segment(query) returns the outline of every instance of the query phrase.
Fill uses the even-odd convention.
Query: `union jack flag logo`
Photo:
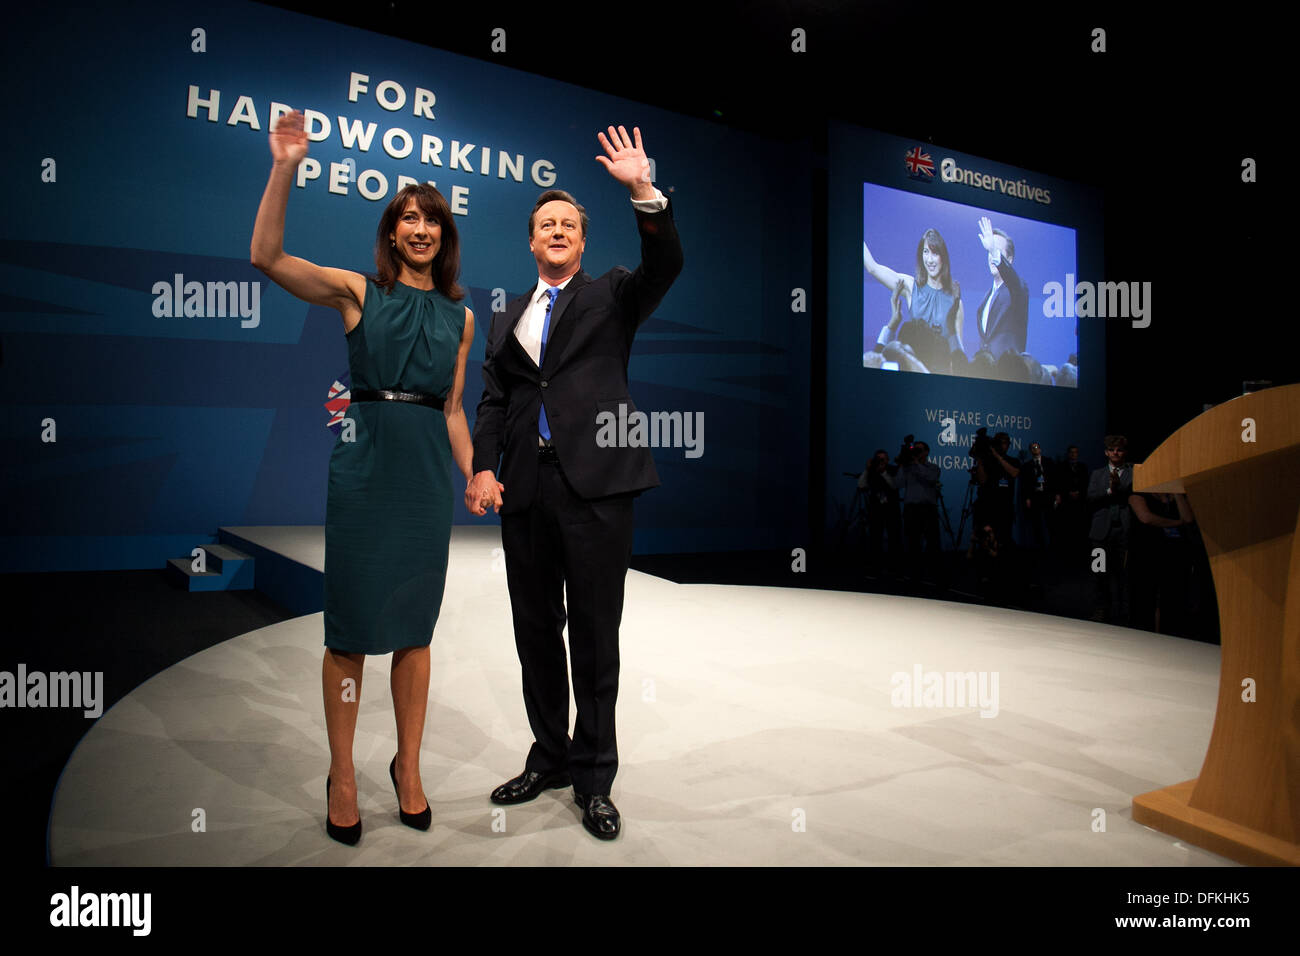
[[[909,178],[925,182],[932,181],[936,169],[930,154],[923,152],[921,147],[917,146],[909,150],[905,155],[905,165],[908,171]]]
[[[330,385],[327,395],[327,400],[324,406],[330,417],[326,424],[326,428],[339,429],[345,413],[350,403],[350,374],[345,372]]]

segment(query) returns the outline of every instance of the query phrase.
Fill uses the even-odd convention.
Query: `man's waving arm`
[[[631,138],[623,126],[611,127],[597,136],[607,155],[596,157],[614,179],[627,187],[636,212],[638,227],[641,237],[641,264],[622,283],[617,293],[626,313],[633,317],[637,326],[644,322],[659,304],[682,269],[683,258],[680,240],[673,222],[669,201],[649,181],[649,161],[644,152],[640,130],[635,126]]]

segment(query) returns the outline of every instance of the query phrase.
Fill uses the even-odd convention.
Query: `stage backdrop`
[[[527,215],[540,192],[551,185],[575,193],[592,217],[584,268],[594,275],[639,260],[639,242],[627,193],[597,164],[597,131],[611,124],[640,125],[659,188],[672,199],[685,253],[685,271],[635,341],[630,393],[642,411],[680,412],[697,428],[654,453],[663,486],[638,499],[636,548],[642,552],[784,547],[805,537],[809,342],[807,313],[792,312],[792,289],[811,286],[807,230],[770,227],[765,198],[779,194],[784,222],[809,221],[807,162],[784,147],[711,124],[498,66],[252,4],[137,4],[10,21],[3,40],[8,86],[0,194],[6,211],[0,241],[0,332],[5,448],[0,570],[39,570],[159,567],[230,525],[324,523],[328,458],[349,384],[340,316],[289,297],[247,263],[253,219],[271,165],[266,136],[274,117],[292,107],[307,112],[311,149],[289,201],[285,249],[320,264],[371,272],[376,227],[384,204],[407,179],[434,182],[453,205],[463,242],[463,272],[478,326],[467,377],[466,404],[472,428],[490,314],[537,280],[526,240]],[[760,437],[779,433],[790,467],[773,466]],[[595,89],[607,63],[588,50]],[[457,523],[497,519],[473,519],[457,501]]]
[[[1010,434],[1014,456],[1027,455],[1030,442],[1039,441],[1048,457],[1063,458],[1068,444],[1079,444],[1083,461],[1099,468],[1105,416],[1104,323],[1123,319],[1075,318],[1064,302],[1084,276],[1099,281],[1102,265],[1100,196],[1096,191],[1013,166],[854,127],[835,125],[829,132],[829,150],[826,518],[830,529],[851,504],[857,483],[844,472],[861,472],[875,448],[885,448],[893,458],[907,433],[930,444],[931,460],[942,468],[944,498],[954,533],[958,528],[973,461],[967,456],[977,427]],[[863,244],[875,262],[915,277],[919,244],[929,229],[938,232],[965,316],[955,373],[927,374],[900,369],[895,361],[874,367],[871,353],[892,313],[891,290],[866,271]],[[1014,240],[1014,267],[1028,288],[1028,314],[1021,354],[1029,353],[1045,371],[1022,361],[1020,371],[1034,373],[1034,384],[993,377],[1010,375],[1006,361],[987,366],[972,363],[981,345],[980,308],[994,281],[980,235],[980,220],[985,217]],[[901,329],[912,317],[905,299],[899,306]],[[969,543],[969,520],[961,544]]]

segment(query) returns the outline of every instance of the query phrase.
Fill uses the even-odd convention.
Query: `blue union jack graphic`
[[[344,414],[350,403],[350,376],[349,372],[344,372],[333,382],[328,391],[325,407],[330,416],[326,424],[327,428],[336,430],[340,428]]]
[[[935,170],[935,165],[930,155],[923,151],[921,147],[917,146],[909,150],[905,155],[905,165],[908,171],[909,178],[920,181],[927,182],[932,181]]]

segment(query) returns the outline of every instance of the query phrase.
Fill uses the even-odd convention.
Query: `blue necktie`
[[[539,356],[539,372],[544,357],[546,345],[548,339],[552,310],[556,299],[560,291],[559,287],[549,287],[546,291],[549,298],[546,310],[541,337]],[[549,441],[551,436],[544,403],[540,407],[538,427],[541,437]]]

